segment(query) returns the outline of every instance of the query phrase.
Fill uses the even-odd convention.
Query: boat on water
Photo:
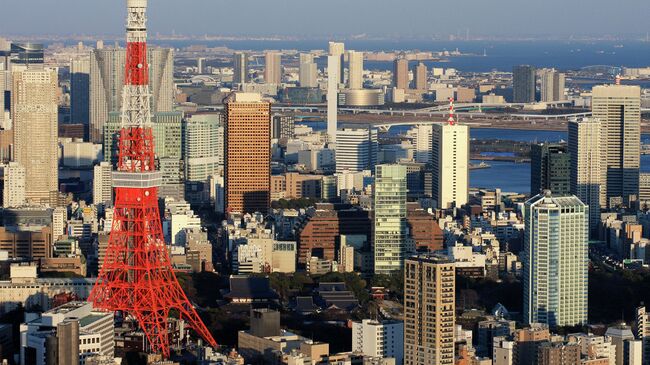
[[[486,169],[491,167],[492,166],[483,161],[477,164],[471,163],[469,165],[469,169],[471,170],[482,169]]]

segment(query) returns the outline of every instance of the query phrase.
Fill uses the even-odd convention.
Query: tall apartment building
[[[5,208],[12,208],[24,206],[26,202],[25,190],[26,188],[26,175],[25,168],[16,162],[10,162],[5,165],[0,165],[0,170],[2,174],[3,185],[2,192],[2,206]]]
[[[413,144],[415,149],[413,158],[415,162],[422,163],[430,163],[432,158],[432,140],[433,126],[429,124],[421,124],[415,126],[407,133],[413,137]]]
[[[242,84],[249,82],[248,71],[248,54],[246,53],[238,52],[233,54],[233,72],[234,70],[233,79],[233,83]]]
[[[348,61],[349,65],[348,70],[348,89],[363,89],[363,72],[364,56],[363,52],[354,51],[350,50],[352,51],[348,51]]]
[[[408,246],[407,237],[408,232],[407,221],[407,184],[406,167],[401,165],[376,165],[373,207],[374,213],[374,252],[375,274],[389,274],[401,270],[404,266],[404,260],[411,250]]]
[[[612,205],[616,200],[621,201],[625,205],[629,205],[631,197],[637,197],[639,190],[640,149],[640,90],[639,86],[604,85],[594,87],[592,91],[592,113],[594,119],[599,119],[601,124],[601,170],[603,185],[600,190],[601,204]]]
[[[466,204],[469,198],[469,126],[456,123],[452,124],[434,124],[432,128],[432,185],[430,193],[438,208],[446,209],[452,207],[460,207]]]
[[[206,113],[204,114],[195,114],[183,120],[182,155],[184,166],[184,177],[187,187],[185,194],[188,201],[196,204],[198,200],[205,199],[205,193],[209,190],[204,187],[210,175],[223,174],[224,166],[224,130],[223,117],[221,113]]]
[[[548,326],[544,324],[535,323],[528,327],[516,330],[513,337],[515,344],[512,365],[539,365],[539,350],[542,344],[549,342],[551,338],[551,335]],[[495,349],[495,353],[500,352]]]
[[[352,322],[352,351],[364,354],[365,355],[380,358],[395,358],[395,364],[403,364],[404,352],[404,322],[392,320],[380,321],[368,319],[364,319],[362,322]]]
[[[426,255],[408,258],[405,263],[404,292],[404,365],[449,365],[454,364],[455,293],[455,271],[454,264],[444,258]]]
[[[339,61],[337,64],[338,70],[336,71],[337,79],[336,79],[338,84],[345,84],[345,67],[344,62],[345,48],[345,44],[341,42],[329,42],[328,47],[329,45],[329,55],[331,55],[339,57]]]
[[[318,72],[317,65],[314,61],[313,55],[309,53],[301,53],[299,57],[299,83],[301,87],[307,87],[312,88],[318,86]]]
[[[542,323],[554,328],[560,326],[573,326],[587,323],[588,255],[588,207],[575,196],[554,197],[548,191],[530,199],[525,205],[525,213],[524,247],[522,258],[524,265],[523,275],[524,297],[524,322],[528,324],[535,323]]]
[[[90,56],[90,140],[94,143],[102,143],[104,124],[109,118],[109,113],[121,111],[122,92],[124,81],[125,49],[109,49],[94,49]],[[152,112],[165,112],[172,111],[174,94],[173,69],[173,63],[174,57],[172,49],[162,48],[147,49],[147,56],[149,63],[149,83],[152,96],[151,103]]]
[[[600,199],[600,192],[602,184],[601,162],[601,132],[602,128],[599,120],[591,118],[585,118],[583,119],[573,119],[569,121],[568,128],[568,148],[570,156],[570,193],[576,196],[589,207],[589,220],[590,232],[594,233],[597,228],[600,221],[600,209],[605,205]]]
[[[636,339],[641,341],[642,347],[642,353],[643,365],[647,365],[650,364],[650,313],[647,312],[645,306],[641,306],[636,309],[636,319],[633,326],[633,331]]]
[[[399,58],[394,61],[393,70],[393,87],[404,90],[409,90],[409,77],[408,60],[405,58]]]
[[[327,85],[327,128],[328,138],[330,143],[336,143],[337,135],[338,113],[338,95],[339,85],[343,83],[344,74],[343,69],[343,59],[345,48],[343,43],[331,42],[329,44],[329,51],[327,67],[328,82]]]
[[[541,102],[548,102],[561,101],[566,100],[565,91],[565,74],[558,72],[554,69],[548,70],[549,69],[541,71]]]
[[[113,198],[112,174],[113,168],[112,163],[104,161],[94,166],[93,177],[93,203],[98,204],[102,203],[109,206],[112,206]]]
[[[227,100],[225,107],[226,112],[225,129],[225,189],[226,211],[231,212],[251,213],[258,212],[266,213],[270,207],[270,126],[271,122],[270,103],[261,100],[261,95],[252,93],[232,93]]]
[[[369,126],[366,128],[343,128],[337,132],[336,167],[336,171],[339,173],[346,171],[356,172],[366,170],[373,170],[377,160],[377,152],[378,148],[377,133],[376,129]]]
[[[265,52],[265,62],[264,77],[265,83],[270,84],[281,84],[282,80],[282,74],[281,53],[273,52]]]
[[[13,86],[11,100],[11,107],[14,132],[15,161],[25,168],[25,197],[27,201],[56,205],[58,196],[58,78],[55,70],[28,70],[13,73]]]
[[[545,190],[551,190],[555,196],[561,196],[570,194],[570,166],[571,160],[565,144],[555,144],[543,143],[541,144],[533,144],[531,147],[531,194],[535,195],[540,193]]]
[[[424,63],[420,62],[416,67],[414,71],[414,85],[416,90],[428,90],[428,71],[427,67]]]
[[[513,67],[513,102],[518,103],[531,103],[536,101],[536,71],[535,67],[527,65],[521,65]]]
[[[82,59],[71,60],[70,73],[70,123],[84,124],[84,139],[88,141],[88,132],[90,117],[90,61],[87,57]]]

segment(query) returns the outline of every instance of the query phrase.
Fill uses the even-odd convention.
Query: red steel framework
[[[147,0],[127,0],[128,13],[127,22],[127,46],[124,89],[122,97],[121,131],[119,137],[117,170],[113,174],[113,185],[115,189],[115,198],[113,222],[107,250],[99,276],[89,298],[96,308],[108,311],[121,312],[136,319],[146,336],[152,350],[169,358],[169,334],[167,321],[171,313],[176,314],[213,347],[216,343],[182,290],[174,273],[163,237],[158,202],[158,187],[161,181],[161,174],[155,171],[154,139],[152,135],[146,39],[146,14]]]

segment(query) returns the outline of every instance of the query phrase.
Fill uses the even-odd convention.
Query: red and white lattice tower
[[[214,347],[216,343],[182,290],[173,271],[167,249],[163,238],[158,201],[158,188],[161,182],[161,174],[155,171],[154,156],[154,142],[151,125],[150,95],[148,79],[146,16],[147,0],[127,0],[128,11],[127,20],[127,40],[125,82],[122,98],[121,130],[119,135],[117,171],[113,172],[113,185],[115,189],[114,217],[107,250],[101,271],[89,299],[97,309],[116,311],[135,318],[149,341],[152,351],[169,356],[169,340],[167,322],[170,312],[177,314],[204,339]]]
[[[453,98],[449,98],[449,113],[448,124],[450,125],[454,125],[457,123],[455,117],[454,100]]]

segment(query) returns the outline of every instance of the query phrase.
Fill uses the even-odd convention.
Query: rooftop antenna
[[[456,125],[457,123],[455,118],[454,99],[452,96],[450,99],[449,97],[449,113],[448,124],[451,125]]]

